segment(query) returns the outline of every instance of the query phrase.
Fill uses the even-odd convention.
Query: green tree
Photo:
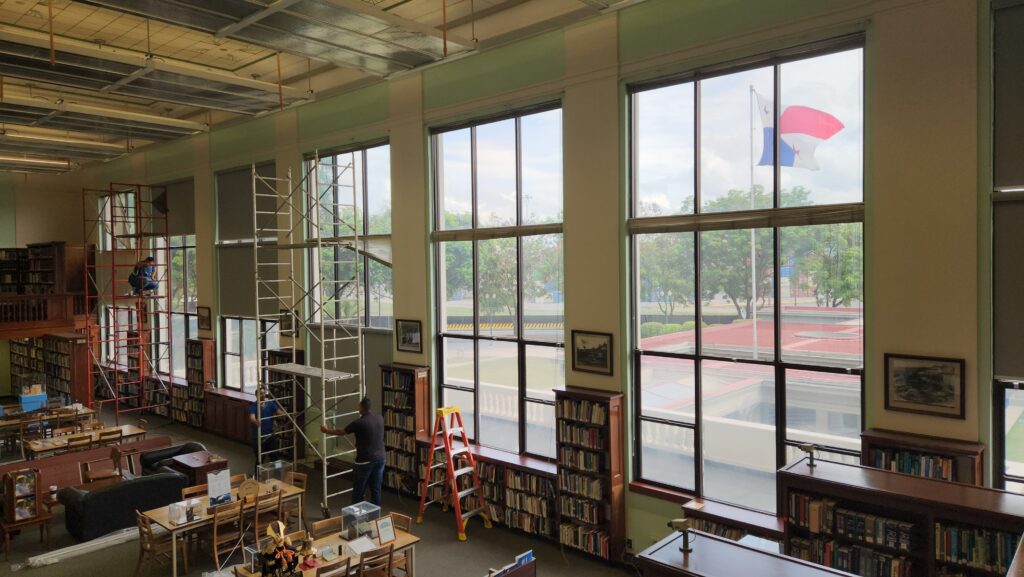
[[[478,270],[479,284],[479,292],[477,296],[481,315],[491,315],[501,312],[509,316],[515,316],[517,301],[517,277],[516,238],[499,238],[479,241],[479,266]]]
[[[646,301],[655,302],[667,323],[675,311],[676,307],[691,304],[694,299],[694,234],[689,232],[648,235],[638,235],[637,243],[640,288]]]

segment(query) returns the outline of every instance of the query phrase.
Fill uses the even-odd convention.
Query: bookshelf
[[[179,401],[184,401],[184,421],[191,426],[200,428],[204,427],[205,403],[205,391],[209,382],[215,380],[216,363],[215,342],[211,339],[186,339],[186,368],[187,396],[179,395]]]
[[[857,465],[849,465],[818,460],[812,469],[805,458],[779,471],[780,509],[786,520],[786,553],[803,559],[865,576],[886,574],[913,577],[951,576],[980,577],[1005,575],[1024,531],[1024,496],[992,489],[913,476]]]
[[[22,291],[22,284],[25,271],[27,269],[28,255],[27,249],[19,248],[8,248],[6,249],[0,249],[0,294],[20,294]]]
[[[418,480],[422,478],[418,463],[424,462],[425,456],[418,456],[416,441],[417,433],[429,434],[428,428],[431,424],[429,413],[429,367],[399,363],[380,364],[382,389],[382,414],[385,424],[385,443],[388,449],[385,470],[384,485],[389,489],[410,495],[418,495]]]
[[[983,486],[983,468],[984,444],[876,429],[870,429],[862,432],[862,463],[874,467],[906,474]]]
[[[171,392],[171,417],[174,422],[189,423],[189,386],[187,382],[183,384],[179,382],[173,382]]]
[[[85,274],[84,270],[92,249],[82,245],[68,245],[63,242],[48,242],[27,245],[21,279],[23,294],[54,294],[79,293],[84,291]]]
[[[543,475],[506,465],[504,469],[504,519],[503,523],[508,527],[554,540],[558,540],[558,513],[557,504],[558,494],[556,488],[557,479],[555,475]]]
[[[785,526],[779,517],[704,498],[694,498],[683,504],[683,512],[693,522],[692,527],[697,530],[736,541],[746,536],[751,535],[780,543],[784,540]]]
[[[568,388],[556,391],[556,408],[559,510],[559,541],[563,544],[612,561],[619,561],[625,544],[624,476],[622,450],[622,394]]]
[[[15,339],[10,340],[9,349],[10,355],[11,389],[13,394],[18,394],[22,387],[38,383],[42,383],[45,372],[45,363],[43,355],[43,337],[34,337],[33,338]]]
[[[305,444],[299,436],[298,431],[303,431],[305,427],[305,379],[298,378],[293,375],[273,371],[271,367],[276,364],[293,363],[304,364],[304,354],[302,350],[281,349],[266,351],[267,380],[270,398],[276,400],[281,407],[294,418],[294,423],[288,422],[291,438],[286,441],[282,441],[282,445],[295,447],[296,452],[296,458],[303,458],[305,454]],[[295,406],[300,402],[304,404],[300,407]],[[280,455],[276,458],[283,458],[287,455]],[[282,434],[288,434],[286,429]]]
[[[89,359],[86,336],[78,333],[58,333],[44,335],[42,342],[46,393],[52,398],[60,398],[65,406],[76,402],[87,403],[89,399],[88,385],[89,381]]]

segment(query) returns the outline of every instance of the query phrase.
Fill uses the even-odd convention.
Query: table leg
[[[5,555],[5,560],[9,561],[10,543],[10,531],[5,529],[4,532],[3,539]]]
[[[177,541],[178,535],[176,531],[171,531],[172,541],[171,553],[172,569],[172,577],[177,577]]]

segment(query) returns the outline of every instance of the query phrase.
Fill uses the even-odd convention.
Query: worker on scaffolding
[[[153,277],[155,272],[154,257],[150,256],[145,259],[137,262],[134,267],[128,278],[128,282],[132,287],[134,296],[145,295],[150,295],[159,287]]]
[[[280,442],[274,429],[274,417],[287,415],[285,411],[274,399],[266,400],[266,393],[263,387],[257,387],[257,402],[249,406],[248,411],[250,422],[252,428],[250,437],[255,457],[255,465],[257,476],[259,466],[261,462],[261,448],[263,455],[274,455],[278,450]],[[282,456],[276,455],[277,459]]]
[[[386,457],[385,448],[384,422],[382,417],[371,413],[371,400],[367,397],[363,397],[359,404],[360,417],[347,425],[343,430],[333,429],[325,425],[320,427],[322,433],[336,435],[354,434],[356,438],[356,453],[354,467],[352,502],[355,503],[363,501],[367,488],[370,492],[370,502],[379,506],[381,501],[381,490]]]

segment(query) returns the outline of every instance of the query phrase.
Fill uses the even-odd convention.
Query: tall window
[[[257,320],[249,318],[223,316],[222,321],[222,369],[223,381],[222,386],[250,393],[255,392],[259,382],[257,370],[257,363],[260,339],[264,339],[263,349],[279,349],[279,335],[276,322],[263,321],[262,331],[257,330]]]
[[[347,222],[354,223],[364,243],[366,253],[359,267],[361,297],[365,307],[360,311],[365,327],[391,328],[393,315],[392,279],[390,257],[391,211],[390,148],[386,143],[328,156],[321,157],[317,177],[320,193],[321,223],[333,223],[331,231],[321,231],[342,238],[353,236],[353,231],[340,223]],[[355,311],[351,309],[356,306],[355,285],[344,282],[354,277],[349,249],[337,246],[328,246],[320,249],[319,258],[312,256],[329,287],[337,291],[336,297],[324,304],[326,314],[335,319],[353,318]]]
[[[554,458],[554,388],[564,385],[564,335],[562,237],[562,110],[548,109],[435,133],[432,139],[435,162],[436,218],[434,238],[436,250],[441,403],[460,406],[470,436],[478,443],[506,451]]]
[[[861,426],[863,339],[862,49],[845,44],[808,56],[782,56],[750,67],[694,74],[675,84],[635,87],[631,98],[632,212],[630,224],[633,270],[635,451],[637,480],[765,511],[775,511],[775,470],[801,454],[794,446],[805,441],[824,446],[832,458],[857,461]]]
[[[198,319],[196,313],[198,299],[196,289],[196,252],[194,235],[171,236],[169,251],[155,250],[158,259],[162,259],[166,253],[171,261],[166,269],[170,275],[171,339],[170,344],[171,356],[167,354],[166,350],[158,352],[159,372],[181,378],[185,378],[185,339],[198,338]],[[155,248],[162,249],[163,239],[157,238],[154,242]],[[155,315],[154,319],[158,325],[165,319],[162,315]]]

